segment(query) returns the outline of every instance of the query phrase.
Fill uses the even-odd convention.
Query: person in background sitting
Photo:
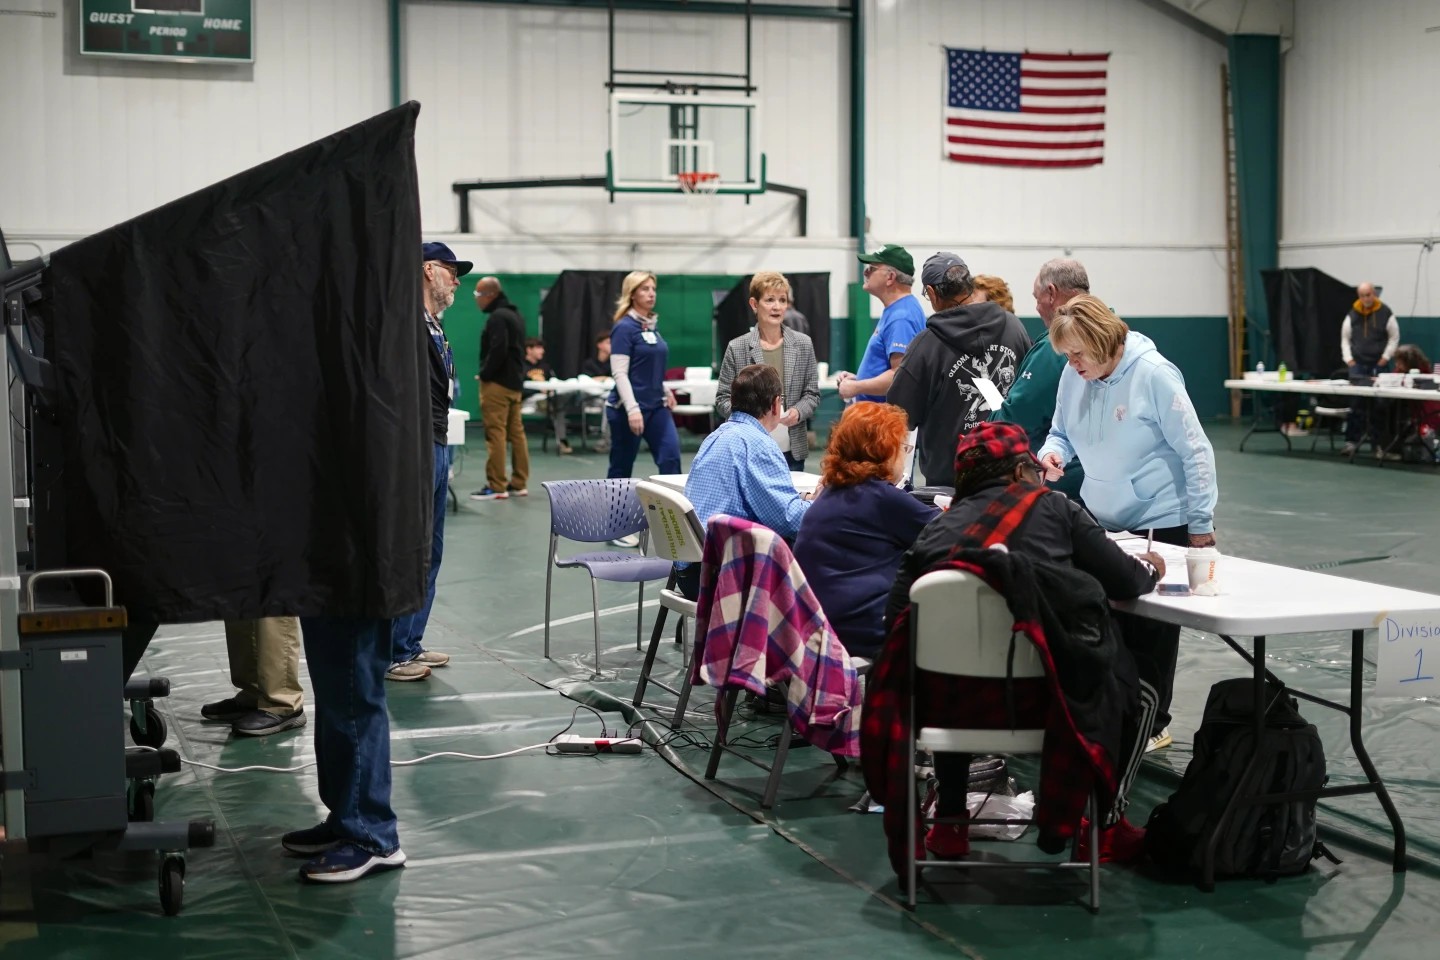
[[[760,363],[744,367],[735,375],[731,387],[731,412],[728,420],[705,438],[691,465],[684,492],[703,526],[716,514],[727,514],[764,525],[788,540],[793,540],[811,503],[797,492],[784,456],[770,434],[781,422],[782,388],[780,375],[770,364]],[[677,590],[693,600],[698,594],[699,564],[677,565]]]
[[[901,559],[924,527],[940,513],[897,487],[910,453],[906,412],[890,404],[865,403],[849,406],[831,433],[828,451],[822,461],[823,495],[817,497],[803,517],[793,553],[839,639],[851,655],[874,659],[885,640],[885,605]]]
[[[580,374],[606,383],[612,379],[610,362],[611,348],[610,333],[606,330],[595,337],[595,354],[581,363]],[[594,448],[598,452],[607,452],[610,447],[610,435],[608,418],[604,414],[603,402],[599,402],[601,438]]]
[[[1415,402],[1417,423],[1416,425],[1421,441],[1433,457],[1440,452],[1440,400]],[[1433,373],[1433,365],[1421,348],[1414,344],[1404,344],[1397,348],[1393,360],[1396,372],[1403,374],[1412,372],[1429,375]]]
[[[996,303],[1009,313],[1014,314],[1014,306],[1012,293],[1006,282],[1001,278],[991,275],[975,275],[974,280],[974,291],[967,303],[975,303],[988,301]]]
[[[573,454],[573,449],[567,440],[567,417],[576,394],[559,394],[547,393],[542,402],[551,421],[559,453],[563,455]],[[524,341],[524,377],[530,381],[543,382],[554,378],[553,369],[545,359],[545,345],[543,340],[537,337],[530,337]]]

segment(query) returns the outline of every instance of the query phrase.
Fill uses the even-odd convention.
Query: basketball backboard
[[[607,186],[614,192],[681,192],[680,174],[710,172],[719,174],[718,193],[755,194],[766,192],[765,159],[760,147],[758,101],[751,98],[710,95],[615,93],[611,95],[610,148],[607,154]]]

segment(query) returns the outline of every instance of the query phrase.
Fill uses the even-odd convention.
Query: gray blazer
[[[782,327],[784,405],[787,410],[794,409],[799,412],[799,422],[790,428],[790,456],[803,461],[809,453],[807,422],[813,416],[820,400],[816,359],[811,337],[787,327]],[[756,327],[749,332],[730,341],[720,368],[715,408],[720,419],[728,419],[731,413],[730,388],[735,375],[745,366],[765,362]]]

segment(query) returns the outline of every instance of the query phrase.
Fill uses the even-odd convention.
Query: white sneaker
[[[1146,748],[1147,753],[1172,746],[1173,740],[1170,732],[1168,726],[1158,734],[1150,738],[1149,742]]]
[[[630,548],[638,547],[641,542],[637,533],[625,536],[608,541],[611,545]]]

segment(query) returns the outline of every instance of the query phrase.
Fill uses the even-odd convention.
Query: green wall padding
[[[1273,353],[1267,348],[1268,312],[1261,272],[1278,266],[1280,118],[1280,39],[1272,35],[1231,35],[1228,43],[1232,111],[1233,115],[1247,322],[1247,353],[1250,365],[1263,357],[1267,364],[1274,365]]]
[[[1228,377],[1227,319],[1221,315],[1195,317],[1126,317],[1125,322],[1133,329],[1151,338],[1155,342],[1159,352],[1179,368],[1184,376],[1187,390],[1199,416],[1204,419],[1228,416],[1228,392],[1222,385]],[[1022,317],[1022,322],[1033,339],[1043,332],[1043,322],[1037,317]]]

